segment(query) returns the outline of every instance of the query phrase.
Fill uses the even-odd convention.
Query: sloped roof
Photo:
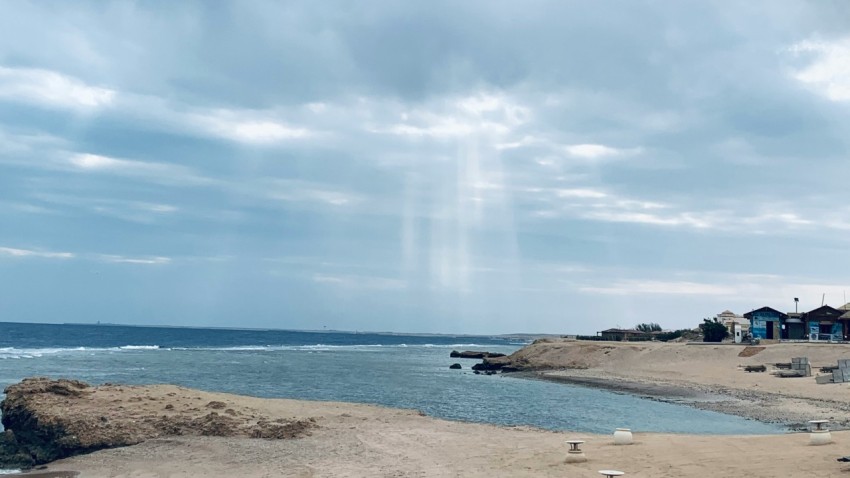
[[[753,313],[761,311],[770,311],[774,312],[780,316],[781,317],[787,317],[787,315],[777,310],[767,306],[759,308],[744,314],[744,317],[748,318],[752,318]]]

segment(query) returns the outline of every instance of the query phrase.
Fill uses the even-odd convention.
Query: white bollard
[[[827,425],[830,421],[821,419],[822,420],[813,420],[809,421],[810,427],[810,436],[809,445],[824,445],[832,442],[830,431]]]
[[[821,429],[819,430],[812,430],[810,433],[810,437],[809,444],[814,446],[823,445],[827,444],[832,443],[831,435],[829,429]]]
[[[582,463],[587,461],[586,455],[582,451],[579,446],[585,442],[582,440],[569,440],[565,442],[570,446],[570,448],[565,459],[565,463]]]
[[[614,445],[629,445],[633,443],[633,437],[630,428],[616,428],[614,434]]]

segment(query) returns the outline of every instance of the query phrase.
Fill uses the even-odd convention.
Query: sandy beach
[[[314,419],[317,427],[300,438],[273,440],[232,437],[172,437],[152,439],[138,445],[101,451],[51,463],[47,471],[77,471],[81,477],[190,477],[194,476],[293,477],[533,477],[595,477],[601,469],[616,469],[637,477],[702,477],[709,473],[723,477],[846,476],[847,467],[834,460],[850,450],[850,432],[834,432],[834,444],[809,447],[807,433],[770,436],[699,436],[635,433],[635,445],[615,446],[610,436],[543,431],[524,427],[509,428],[439,420],[408,411],[353,404],[258,399],[185,390],[175,397],[175,387],[145,387],[145,407],[161,408],[163,401],[223,402],[230,408],[292,419]],[[588,461],[580,464],[565,464],[566,440],[578,438],[587,442],[583,445]]]
[[[118,437],[139,432],[140,443],[54,461],[36,473],[78,472],[80,477],[187,477],[191,476],[394,477],[595,477],[601,469],[615,469],[637,477],[767,477],[850,476],[850,466],[836,461],[839,456],[850,455],[850,431],[832,431],[833,443],[810,447],[808,432],[763,436],[723,436],[656,434],[634,430],[635,444],[616,447],[611,435],[547,431],[526,427],[505,427],[441,420],[417,412],[356,404],[268,399],[205,392],[167,385],[140,387],[110,385],[91,389],[75,398],[46,398],[38,403],[50,418],[75,416],[86,417],[77,428],[86,432],[101,428],[98,421],[123,429]],[[651,344],[606,344],[552,340],[526,347],[511,357],[512,362],[552,378],[731,412],[784,422],[800,422],[823,418],[847,424],[846,384],[815,385],[814,378],[782,379],[767,373],[745,373],[739,365],[780,362],[807,354],[816,365],[827,364],[845,355],[845,346],[780,344],[749,351],[739,358],[745,347],[721,345]],[[569,439],[583,439],[587,463],[564,463]],[[292,427],[270,439],[256,429],[271,424]],[[593,420],[593,410],[587,410],[587,420]]]
[[[837,344],[780,343],[755,347],[721,344],[587,342],[553,339],[546,339],[522,349],[510,358],[514,364],[533,371],[540,378],[625,392],[769,422],[785,424],[791,428],[804,429],[811,419],[831,419],[833,429],[850,427],[850,383],[830,384],[816,384],[815,377],[820,366],[835,366],[839,358],[850,358],[850,346]],[[813,376],[798,378],[779,378],[772,373],[776,371],[774,364],[790,362],[792,357],[809,357]],[[750,374],[743,369],[749,365],[766,365],[767,372]]]
[[[305,412],[320,417],[320,427],[308,437],[290,440],[253,440],[244,438],[186,437],[153,440],[130,447],[102,451],[57,462],[48,466],[51,471],[79,471],[83,477],[164,477],[217,476],[370,477],[374,476],[419,477],[467,476],[472,477],[513,476],[590,477],[599,476],[596,470],[612,468],[625,471],[631,476],[656,477],[698,477],[710,472],[717,476],[733,477],[818,476],[846,476],[847,468],[834,460],[850,448],[850,432],[833,433],[836,444],[817,447],[807,446],[807,434],[763,437],[726,437],[636,434],[636,444],[629,446],[613,446],[611,437],[581,435],[588,462],[580,464],[564,464],[565,440],[575,438],[575,434],[517,428],[513,429],[438,420],[407,412],[344,404],[305,404],[271,401],[264,406],[288,412]]]

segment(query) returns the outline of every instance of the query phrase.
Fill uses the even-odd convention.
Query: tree
[[[656,323],[642,323],[635,326],[635,329],[639,331],[648,333],[651,332],[659,332],[663,330],[660,325]]]
[[[715,318],[712,320],[706,318],[700,327],[702,329],[704,342],[720,342],[727,337],[729,333],[727,328]]]

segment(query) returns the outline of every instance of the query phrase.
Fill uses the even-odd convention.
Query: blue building
[[[750,322],[750,334],[755,338],[770,340],[779,340],[782,336],[783,325],[788,318],[787,314],[781,312],[769,307],[763,307],[744,314],[744,315]]]

